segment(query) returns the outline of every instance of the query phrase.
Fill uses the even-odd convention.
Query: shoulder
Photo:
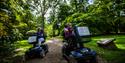
[[[68,31],[68,29],[66,28],[64,28],[64,31]]]

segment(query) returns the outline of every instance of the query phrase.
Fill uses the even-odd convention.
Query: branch
[[[60,2],[60,0],[56,0],[57,3],[53,6],[55,8]]]

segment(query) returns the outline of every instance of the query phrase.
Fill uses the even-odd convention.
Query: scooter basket
[[[37,42],[37,36],[32,36],[28,38],[28,40],[29,44],[36,44]]]

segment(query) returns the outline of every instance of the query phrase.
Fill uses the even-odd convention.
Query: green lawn
[[[9,48],[10,47],[9,51],[7,48],[8,51],[4,52],[3,55],[2,57],[1,55],[2,59],[1,61],[0,59],[0,63],[16,63],[23,60],[22,59],[22,58],[26,50],[32,46],[29,44],[28,44],[27,40],[20,40],[22,41],[18,41],[13,44],[9,44],[11,45],[6,47]],[[5,48],[5,50],[6,50],[6,49]]]
[[[21,40],[16,42],[15,42],[14,46],[15,48],[15,52],[14,56],[19,56],[24,55],[25,51],[29,49],[31,46],[32,48],[32,44],[29,44],[27,40]],[[46,39],[46,40],[50,39],[50,37]]]
[[[14,44],[15,48],[15,53],[17,53],[13,55],[16,56],[23,55],[25,51],[29,49],[32,45],[30,44],[28,44],[27,40],[20,40],[22,41],[18,41]]]
[[[96,51],[98,55],[102,57],[104,59],[108,61],[108,63],[125,63],[124,59],[125,61],[125,35],[109,35],[107,36],[102,36],[92,37],[92,41],[84,44],[86,48],[87,47],[90,48]],[[118,48],[119,49],[114,50],[104,49],[105,48],[98,47],[97,42],[99,40],[103,38],[116,38],[116,39],[115,43]]]

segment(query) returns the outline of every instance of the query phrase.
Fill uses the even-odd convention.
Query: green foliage
[[[29,35],[33,35],[38,31],[34,30],[30,30],[26,32],[26,35],[31,36]]]
[[[47,36],[51,36],[56,33],[58,34],[57,31],[60,33],[63,29],[65,24],[70,22],[71,23],[82,26],[87,26],[89,27],[92,34],[101,34],[116,33],[120,33],[125,32],[125,17],[120,15],[120,11],[124,10],[125,5],[125,1],[115,0],[117,1],[111,0],[93,0],[94,2],[93,4],[89,4],[88,1],[88,0],[52,0],[0,0],[0,39],[2,38],[3,41],[0,41],[2,48],[5,44],[9,46],[11,46],[7,43],[12,43],[23,38],[27,37],[27,34],[25,33],[33,33],[37,32],[35,31],[37,27],[41,27],[45,28],[45,32],[47,33]],[[45,20],[45,16],[48,12],[47,13],[48,9],[50,12],[51,10],[50,17],[46,19],[50,19],[50,23],[49,24],[47,20]],[[57,24],[61,24],[57,30],[56,28]],[[69,4],[67,3],[65,2],[69,2]],[[120,45],[119,45],[119,46],[123,47]],[[4,50],[4,49],[5,48],[1,49]]]
[[[29,5],[27,2],[27,0],[20,0],[22,1],[18,0],[14,1],[15,0],[8,0],[8,1],[6,0],[4,1],[0,1],[1,4],[0,5],[1,6],[3,7],[0,7],[0,17],[1,15],[0,20],[0,22],[1,26],[0,24],[1,30],[0,28],[1,32],[0,37],[5,36],[11,36],[12,34],[13,38],[15,35],[15,37],[20,36],[21,38],[21,34],[25,35],[26,32],[31,29],[35,29],[36,27],[37,26],[33,24],[36,24],[36,21],[35,23],[33,17],[34,19],[34,17],[30,10]],[[18,30],[19,30],[19,32],[15,31]],[[14,34],[16,33],[17,35]]]
[[[58,18],[60,22],[61,22],[66,19],[66,17],[70,16],[73,12],[71,6],[70,6],[66,4],[60,4],[58,11]],[[65,10],[65,11],[64,12],[64,10]]]
[[[125,32],[123,29],[124,29],[124,21],[125,23],[124,19],[123,21],[124,17],[119,15],[121,10],[123,10],[123,5],[124,7],[123,3],[118,4],[116,3],[114,2],[116,1],[110,0],[112,1],[108,0],[104,1],[100,0],[97,0],[93,3],[95,4],[88,5],[87,8],[86,12],[76,13],[74,13],[66,18],[62,23],[62,29],[64,25],[64,24],[68,22],[75,22],[76,25],[84,25],[88,26],[93,34],[103,34],[114,33],[118,33]],[[71,6],[72,5],[76,5],[79,6],[77,3],[79,2],[75,0],[70,1],[72,2]],[[86,2],[87,3],[82,6],[84,6],[88,3]],[[80,8],[78,7],[77,7],[78,9]],[[84,1],[83,3],[85,3]],[[73,3],[74,2],[74,4]]]
[[[46,24],[45,31],[46,34],[49,38],[49,36],[52,37],[53,35],[53,30],[52,26],[54,25]]]
[[[73,11],[76,12],[86,12],[88,3],[88,0],[68,0],[70,1],[70,5],[73,7]]]
[[[35,19],[32,18],[35,18],[31,12],[29,8],[29,4],[25,1],[29,1],[27,0],[0,0],[0,48],[1,50],[0,54],[0,58],[4,59],[2,60],[0,60],[0,63],[2,63],[7,62],[3,60],[6,60],[9,62],[12,62],[7,60],[8,59],[7,58],[11,56],[14,51],[13,50],[15,46],[13,46],[13,43],[17,41],[18,40],[20,40],[25,37],[25,35],[28,30],[36,28],[35,21],[34,23]],[[1,62],[2,61],[4,62]]]
[[[22,50],[20,51],[24,52],[21,54],[24,54],[25,51],[33,45],[30,45],[27,40],[19,40],[21,41],[17,41],[14,45],[16,49],[17,49],[21,48]]]
[[[21,40],[23,36],[19,31],[18,29],[15,29],[11,30],[15,33],[12,34],[14,35],[13,39],[16,40]]]

